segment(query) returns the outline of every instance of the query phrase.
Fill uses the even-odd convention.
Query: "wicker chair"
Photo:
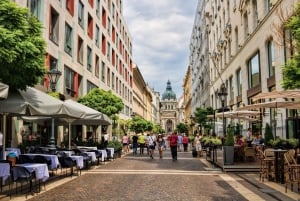
[[[293,185],[294,183],[297,184],[298,188],[297,188],[299,193],[300,189],[300,164],[297,164],[297,163],[294,157],[295,153],[295,151],[294,150],[290,150],[284,154],[285,166],[285,192],[287,192],[287,188],[289,183],[291,187],[291,191],[293,191]]]
[[[260,172],[259,170],[260,176],[260,181],[264,182],[264,178],[270,179],[268,178],[273,178],[275,177],[274,168],[274,158],[270,157],[267,157],[263,151],[262,150],[258,150],[260,163]]]
[[[252,147],[245,147],[244,150],[244,161],[247,161],[250,157],[254,162],[256,158],[256,153],[254,148]]]

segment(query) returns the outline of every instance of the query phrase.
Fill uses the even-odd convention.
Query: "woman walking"
[[[161,134],[159,134],[157,138],[158,148],[160,158],[164,157],[163,156],[163,151],[165,144],[165,142]]]

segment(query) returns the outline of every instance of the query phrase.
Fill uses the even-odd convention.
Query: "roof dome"
[[[176,99],[176,94],[172,91],[171,82],[168,80],[166,89],[164,93],[162,95],[162,100],[171,99]]]

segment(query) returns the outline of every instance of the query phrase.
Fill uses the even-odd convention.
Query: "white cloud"
[[[197,0],[190,0],[186,1],[182,0],[162,0],[158,1],[144,0],[125,0],[123,2],[124,6],[123,13],[133,41],[133,57],[134,61],[138,66],[146,82],[158,92],[163,93],[166,87],[166,83],[168,79],[170,80],[174,91],[178,98],[182,93],[182,85],[188,64],[189,50],[189,45],[192,28],[194,21],[194,17],[197,5]]]

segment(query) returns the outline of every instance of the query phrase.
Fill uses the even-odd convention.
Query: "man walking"
[[[171,154],[172,156],[173,161],[176,161],[177,159],[177,149],[178,137],[176,132],[172,133],[172,134],[169,139],[170,143]]]

